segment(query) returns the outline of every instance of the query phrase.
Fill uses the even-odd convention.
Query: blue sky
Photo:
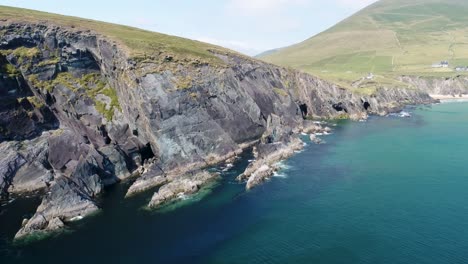
[[[77,1],[37,0],[0,0],[0,4],[27,8],[129,25],[154,31],[190,38],[221,45],[250,55],[254,55],[266,50],[287,46],[304,40],[324,30],[376,0],[137,0],[127,1],[83,0]]]

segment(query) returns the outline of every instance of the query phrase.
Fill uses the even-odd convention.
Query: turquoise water
[[[151,192],[128,200],[122,199],[128,184],[118,185],[108,190],[102,200],[105,209],[98,215],[77,224],[66,234],[28,245],[12,245],[8,242],[24,215],[32,212],[36,200],[21,199],[3,207],[0,216],[0,263],[151,263],[435,263],[468,263],[468,103],[450,103],[412,109],[413,118],[376,117],[364,123],[350,122],[339,123],[333,135],[326,137],[327,145],[309,144],[304,151],[285,162],[286,167],[281,173],[282,177],[275,177],[257,189],[247,192],[233,180],[246,165],[252,154],[246,153],[233,169],[223,174],[223,181],[200,201],[187,204],[173,211],[149,212],[141,208],[151,196]]]

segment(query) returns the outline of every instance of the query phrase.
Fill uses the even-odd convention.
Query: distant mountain
[[[263,52],[259,54],[254,56],[256,58],[260,58],[265,57],[269,55],[273,54],[280,51],[282,49],[271,49],[273,50],[268,50]]]
[[[468,65],[468,0],[381,0],[339,23],[333,27],[301,43],[259,56],[266,61],[285,66],[289,66],[320,75],[326,75],[330,78],[352,80],[369,72],[384,74],[427,74],[442,75],[454,72],[453,67],[461,65]],[[433,67],[443,61],[448,61],[450,68],[437,68]]]

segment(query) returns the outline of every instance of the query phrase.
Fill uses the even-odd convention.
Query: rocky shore
[[[467,100],[468,98],[468,94],[458,94],[454,95],[436,94],[430,94],[431,97],[437,100]]]
[[[167,184],[162,186],[153,196],[148,206],[151,208],[155,208],[171,202],[186,196],[195,194],[203,187],[220,177],[215,173],[210,173],[206,171],[202,171],[193,175],[185,175],[177,178]]]
[[[321,118],[329,119],[338,118],[361,119],[373,114],[383,114],[398,110],[406,105],[434,102],[426,92],[409,89],[380,89],[373,95],[357,94],[311,75],[262,62],[230,51],[217,49],[208,50],[215,63],[204,62],[203,58],[188,56],[183,57],[171,51],[159,50],[154,57],[141,58],[132,56],[125,45],[97,32],[50,23],[38,23],[6,19],[0,21],[0,122],[0,149],[4,154],[0,159],[0,198],[5,201],[10,196],[40,190],[44,193],[41,204],[18,232],[18,238],[37,232],[42,232],[66,226],[69,221],[97,212],[100,207],[98,200],[105,187],[134,176],[138,177],[128,191],[127,197],[139,192],[155,190],[151,205],[156,207],[167,202],[180,194],[190,194],[213,179],[200,171],[215,164],[231,159],[253,144],[257,144],[258,161],[245,172],[243,177],[251,188],[269,176],[274,169],[274,161],[285,159],[302,146],[295,134],[308,128],[312,124],[306,119]]]
[[[251,163],[249,165],[243,173],[237,177],[237,181],[246,181],[246,189],[249,190],[259,185],[269,178],[280,169],[278,163],[291,157],[296,152],[304,148],[304,143],[298,136],[299,133],[310,134],[311,141],[317,144],[321,144],[321,140],[314,134],[318,133],[321,134],[330,133],[331,131],[330,127],[325,127],[310,121],[304,120],[304,126],[301,126],[295,129],[294,133],[290,135],[281,141],[271,142],[263,142],[254,147],[254,154],[255,160]],[[276,133],[279,130],[275,130]]]

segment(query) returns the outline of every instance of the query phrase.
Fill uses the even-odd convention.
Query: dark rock
[[[348,113],[348,110],[347,109],[341,101],[340,103],[334,104],[332,105],[333,109],[334,109],[339,112],[345,111],[344,112]]]
[[[371,107],[370,103],[368,102],[364,102],[363,105],[364,109],[367,110]]]

